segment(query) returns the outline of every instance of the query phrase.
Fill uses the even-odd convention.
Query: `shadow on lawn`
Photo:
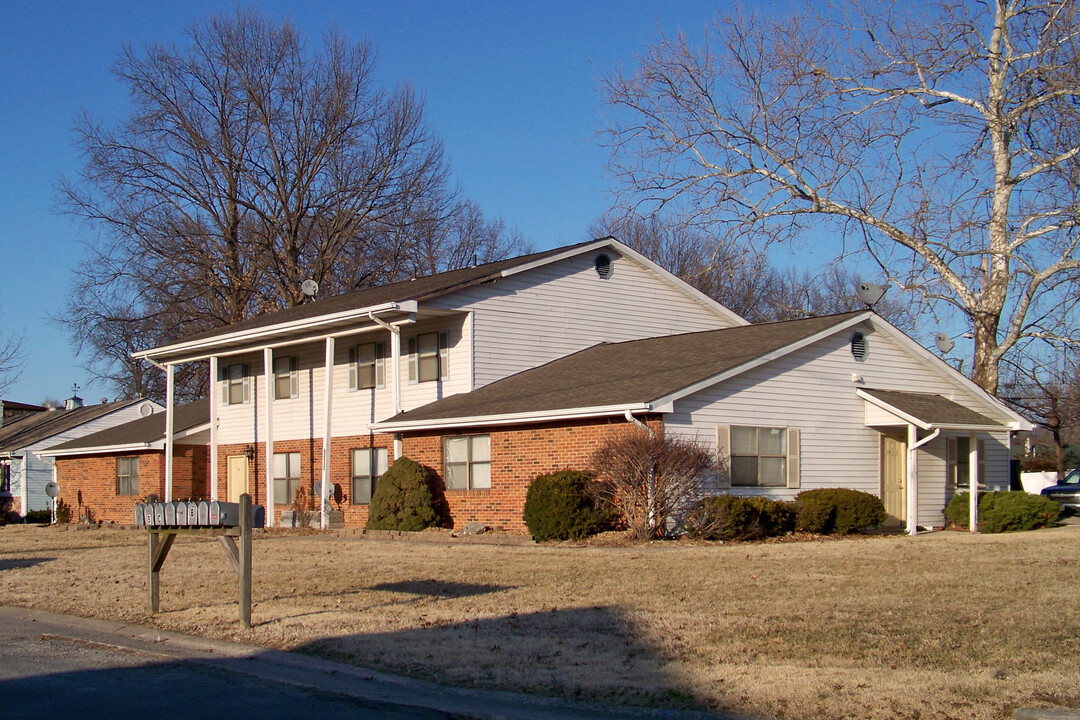
[[[694,699],[689,686],[666,668],[669,656],[642,636],[619,608],[599,606],[553,610],[451,623],[427,620],[421,628],[319,639],[295,649],[300,652],[451,685],[515,691],[621,705],[650,705],[670,708],[705,710],[704,705]]]
[[[55,560],[55,558],[49,557],[39,557],[37,558],[0,558],[0,572],[7,570],[30,568],[43,563]]]
[[[432,597],[451,598],[458,598],[475,596],[515,589],[515,587],[489,584],[476,584],[440,581],[433,579],[424,579],[385,583],[369,586],[367,590],[393,592]]]

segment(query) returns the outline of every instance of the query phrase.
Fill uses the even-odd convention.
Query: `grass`
[[[243,631],[236,619],[236,582],[216,541],[180,539],[162,570],[161,614],[146,614],[145,535],[129,531],[62,532],[47,528],[0,527],[0,603],[155,625],[163,628],[309,653],[441,682],[612,702],[717,710],[790,718],[1007,718],[1015,707],[1080,707],[1079,526],[1003,535],[955,533],[792,543],[713,545],[666,543],[614,547],[562,545],[531,547],[393,542],[311,535],[258,536],[254,544],[254,628]]]

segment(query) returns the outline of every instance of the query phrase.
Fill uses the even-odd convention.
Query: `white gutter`
[[[472,426],[484,426],[577,419],[589,417],[614,416],[624,416],[628,412],[651,412],[656,410],[648,402],[630,405],[606,406],[568,410],[562,409],[558,410],[492,415],[443,418],[420,421],[384,422],[374,423],[369,426],[371,430],[395,432],[417,430],[431,430],[451,428],[465,425]]]
[[[625,409],[624,416],[627,421],[632,423],[644,432],[651,438],[655,437],[655,432],[644,423],[634,417],[630,409]]]
[[[216,336],[199,340],[168,345],[132,353],[131,357],[151,361],[150,356],[169,355],[185,351],[209,348],[226,343],[246,341],[256,341],[261,338],[299,330],[322,327],[328,324],[362,318],[373,312],[399,311],[414,314],[417,310],[417,301],[405,301],[400,303],[393,302],[299,320]]]

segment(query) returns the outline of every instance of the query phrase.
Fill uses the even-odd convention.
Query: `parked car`
[[[1080,467],[1068,472],[1063,480],[1057,484],[1044,488],[1040,494],[1051,499],[1074,512],[1080,511]]]

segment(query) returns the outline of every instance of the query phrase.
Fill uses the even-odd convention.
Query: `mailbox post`
[[[156,503],[136,508],[136,523],[141,519],[148,529],[148,591],[151,614],[159,612],[159,572],[178,534],[189,534],[218,537],[239,580],[239,619],[244,628],[251,628],[252,544],[252,529],[256,519],[264,516],[252,506],[251,495],[244,493],[237,504],[212,502],[203,512],[204,503]]]

